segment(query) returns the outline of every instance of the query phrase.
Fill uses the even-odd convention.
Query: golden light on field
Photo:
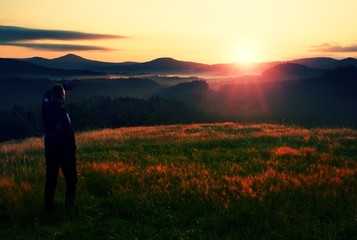
[[[66,189],[64,176],[60,173],[56,195],[56,211],[46,214],[43,209],[43,192],[45,176],[45,160],[42,137],[0,143],[0,228],[2,239],[19,239],[36,239],[40,236],[56,234],[60,239],[142,239],[163,239],[170,235],[190,239],[208,238],[219,239],[241,239],[249,235],[253,239],[297,238],[326,239],[352,239],[355,233],[356,211],[357,162],[356,158],[357,130],[345,128],[306,128],[290,125],[260,124],[242,124],[227,122],[217,123],[187,124],[133,127],[77,132],[77,158],[78,182],[75,202],[76,212],[70,212],[65,207],[62,196]]]

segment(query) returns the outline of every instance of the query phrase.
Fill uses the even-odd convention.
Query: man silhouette
[[[46,170],[46,180],[44,192],[44,203],[46,212],[51,212],[54,208],[54,198],[56,189],[59,170],[61,167],[66,183],[65,205],[68,210],[73,209],[76,187],[77,181],[76,158],[75,159],[76,146],[75,137],[68,111],[63,106],[65,99],[65,90],[62,84],[55,84],[44,94],[42,102],[42,116],[45,135],[44,140],[45,148]]]

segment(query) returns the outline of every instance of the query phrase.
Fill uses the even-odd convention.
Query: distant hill
[[[321,75],[323,72],[322,70],[310,68],[304,65],[292,63],[282,63],[284,64],[279,64],[271,68],[264,71],[261,76],[262,80],[267,81],[283,81],[296,80],[305,78],[309,78]]]
[[[357,67],[357,59],[353,58],[345,58],[347,59],[343,59],[338,61],[331,65],[330,64],[330,68],[337,68],[344,67],[348,67],[352,66]]]
[[[2,77],[6,76],[29,77],[64,77],[85,76],[98,75],[103,74],[96,72],[92,71],[78,70],[70,70],[55,68],[51,68],[38,65],[18,60],[8,59],[4,58],[0,58],[0,76]]]
[[[183,61],[179,61],[172,58],[160,58],[147,62],[142,63],[132,62],[114,63],[89,60],[73,54],[68,54],[58,58],[48,59],[37,57],[25,59],[22,59],[23,61],[47,67],[56,68],[71,69],[75,69],[88,70],[109,72],[130,73],[195,73],[204,71],[208,71],[209,65],[205,64]]]
[[[129,64],[135,64],[131,62],[121,63],[113,63],[90,60],[89,60],[73,54],[68,54],[59,58],[49,59],[37,57],[36,57],[25,59],[21,59],[24,61],[35,64],[48,67],[55,68],[60,68],[69,70],[74,69],[100,71],[103,69],[113,67],[131,65]]]
[[[311,68],[326,69],[335,68],[332,66],[340,61],[332,58],[323,57],[319,57],[317,58],[304,58],[291,61],[289,61],[289,63],[298,64],[307,66]]]
[[[357,59],[353,58],[349,58],[338,60],[331,58],[323,57],[319,57],[321,58],[306,58],[289,61],[289,63],[299,64],[307,66],[311,68],[324,69],[333,69],[341,67],[346,67],[353,66],[357,67]]]
[[[131,65],[130,65],[124,68],[128,70],[128,71],[141,72],[159,73],[162,72],[173,73],[177,72],[184,73],[195,73],[205,71],[209,68],[209,65],[199,63],[183,61],[179,61],[172,58],[159,58],[157,59],[143,63],[139,63]]]

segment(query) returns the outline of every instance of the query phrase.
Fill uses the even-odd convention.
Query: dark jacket
[[[76,148],[75,137],[68,111],[63,107],[61,103],[57,102],[51,101],[50,92],[46,92],[43,97],[42,104],[42,113],[43,123],[45,135],[45,144],[46,148],[52,149],[65,152],[70,152],[75,151]]]

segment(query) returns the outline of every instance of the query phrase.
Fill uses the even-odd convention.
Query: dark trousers
[[[45,211],[52,211],[54,208],[54,199],[59,171],[61,168],[65,179],[66,184],[66,188],[65,203],[66,208],[71,208],[73,207],[76,189],[77,179],[76,160],[74,151],[69,152],[65,152],[49,147],[45,147],[46,169],[46,180],[44,192]]]

